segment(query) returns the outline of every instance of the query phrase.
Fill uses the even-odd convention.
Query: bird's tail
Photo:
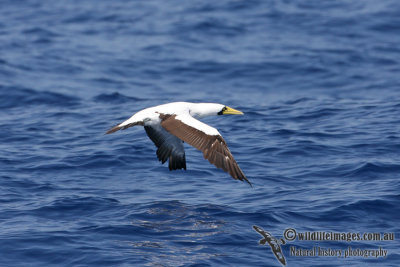
[[[135,121],[131,122],[131,119],[129,119],[121,123],[116,125],[108,130],[106,133],[106,134],[110,134],[122,129],[123,130],[133,126],[140,125],[144,126],[143,121]]]

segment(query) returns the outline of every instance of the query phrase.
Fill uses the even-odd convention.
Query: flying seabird
[[[163,164],[169,159],[169,170],[186,169],[186,162],[183,141],[203,152],[204,158],[217,167],[227,172],[235,179],[248,182],[251,185],[232,155],[225,141],[218,130],[196,119],[209,116],[230,114],[239,115],[243,115],[242,112],[221,104],[211,103],[202,103],[174,102],[144,109],[138,112],[123,122],[113,127],[105,133],[108,134],[134,126],[143,126],[148,136],[158,148],[156,153],[159,160]]]

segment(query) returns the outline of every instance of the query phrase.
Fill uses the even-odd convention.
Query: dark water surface
[[[286,241],[282,248],[288,266],[400,266],[400,192],[400,1],[333,1],[296,0],[238,1],[80,1],[1,0],[0,8],[0,266],[281,266],[268,246],[258,245],[261,236],[251,227],[256,224],[280,240],[286,228],[293,228],[298,232],[395,233],[395,241]],[[245,116],[220,116],[203,120],[221,131],[236,159],[254,187],[236,181],[204,160],[200,152],[186,145],[187,171],[171,171],[157,161],[154,146],[140,127],[104,136],[107,129],[140,109],[172,101],[219,102],[243,111]],[[361,256],[296,256],[291,254],[291,246],[297,249],[328,248],[333,249],[388,250],[386,257]]]

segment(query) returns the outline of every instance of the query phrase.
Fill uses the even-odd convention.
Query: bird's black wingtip
[[[245,177],[244,179],[250,186],[250,187],[254,188],[251,182]]]

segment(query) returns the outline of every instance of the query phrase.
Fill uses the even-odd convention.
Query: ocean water
[[[394,0],[334,1],[296,0],[206,1],[137,1],[73,0],[69,1],[1,0],[0,8],[0,266],[282,266],[273,253],[273,243],[279,243],[287,266],[400,266],[400,47],[400,3]],[[245,116],[222,116],[206,118],[205,122],[219,129],[234,156],[253,186],[235,180],[203,159],[201,152],[185,144],[188,171],[170,171],[156,159],[154,146],[140,126],[105,136],[106,130],[143,108],[173,101],[217,102],[242,110]],[[393,235],[389,240],[378,240],[372,234],[363,240],[300,240],[299,232],[356,234],[375,233]],[[303,255],[314,248],[340,251],[343,255]],[[274,237],[263,245],[258,243],[263,237],[253,229],[254,224]],[[346,250],[355,252],[345,257]]]

